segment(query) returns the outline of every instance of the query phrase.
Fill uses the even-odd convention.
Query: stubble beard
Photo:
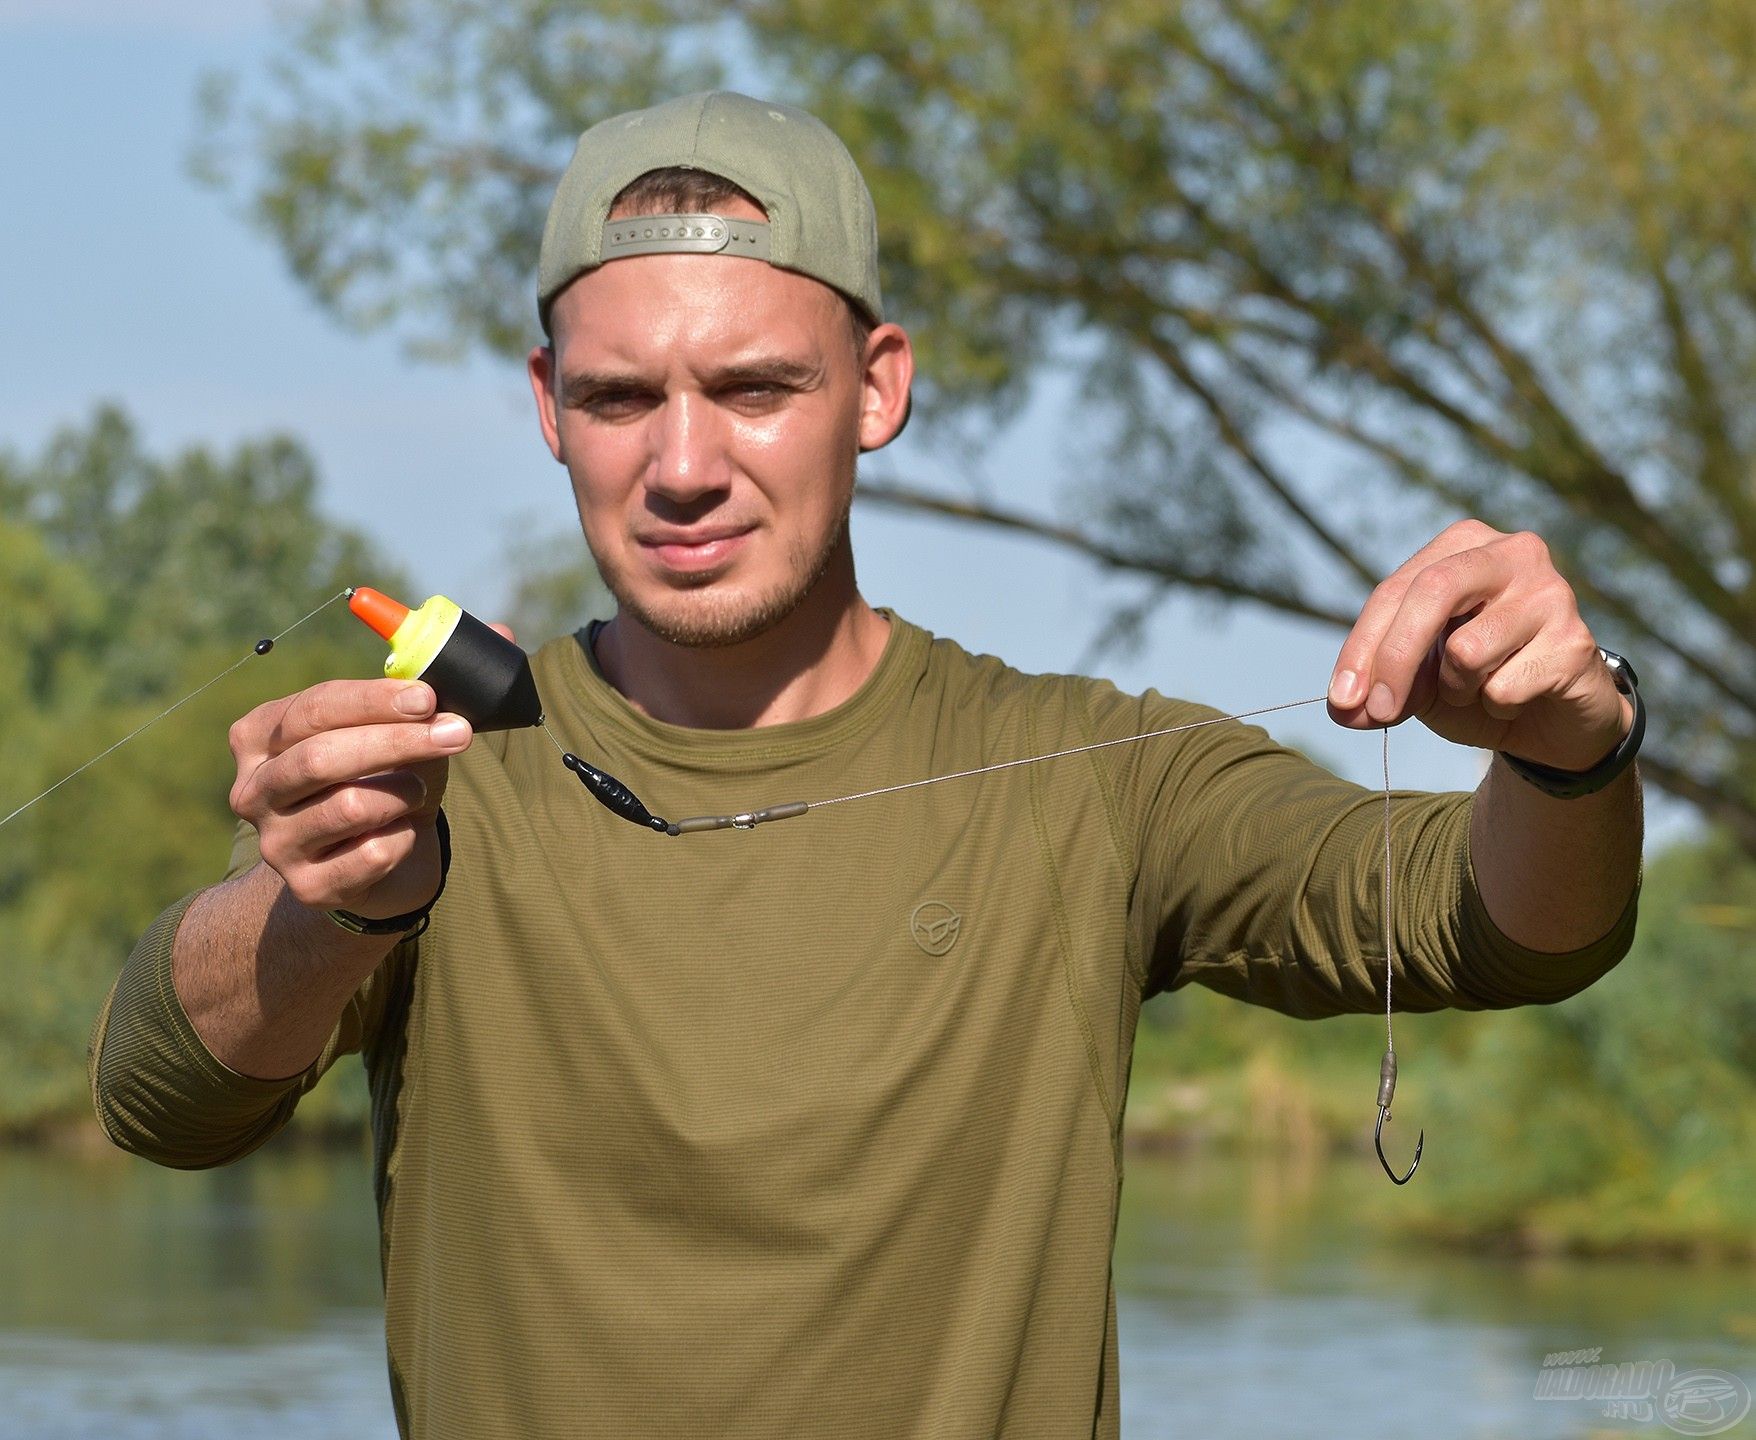
[[[714,578],[667,594],[664,606],[649,605],[636,592],[625,572],[597,557],[599,570],[619,607],[619,611],[661,640],[686,648],[724,648],[747,642],[772,630],[802,605],[826,574],[841,547],[848,544],[852,494],[851,484],[839,518],[815,554],[799,543],[789,549],[783,579],[769,591],[755,595],[716,592]]]

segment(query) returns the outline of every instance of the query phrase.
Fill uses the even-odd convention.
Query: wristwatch
[[[368,918],[346,910],[332,909],[325,912],[330,920],[343,929],[357,935],[377,936],[406,934],[406,938],[414,938],[427,930],[432,909],[444,892],[451,860],[451,849],[448,823],[442,807],[435,815],[435,827],[440,849],[441,877],[438,889],[430,900],[420,908],[400,915],[382,918]]]
[[[1547,794],[1562,799],[1578,798],[1602,790],[1632,764],[1645,733],[1646,715],[1634,668],[1623,656],[1599,647],[1598,653],[1608,666],[1618,691],[1632,700],[1633,718],[1628,733],[1611,752],[1590,769],[1579,772],[1561,770],[1519,758],[1504,752],[1498,752],[1512,771]]]

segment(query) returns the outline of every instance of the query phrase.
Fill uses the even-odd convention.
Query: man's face
[[[551,451],[568,467],[587,544],[623,612],[662,638],[687,646],[729,645],[760,635],[799,606],[845,542],[867,388],[842,299],[823,284],[755,260],[684,254],[618,259],[582,276],[561,293],[551,311],[554,351],[533,351],[530,374]],[[730,201],[723,212],[761,220],[756,208]]]

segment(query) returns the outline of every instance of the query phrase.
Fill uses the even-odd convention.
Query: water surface
[[[1676,1434],[1657,1420],[1612,1419],[1586,1401],[1537,1401],[1532,1394],[1545,1352],[1601,1345],[1606,1360],[1672,1359],[1679,1371],[1714,1366],[1756,1381],[1756,1299],[1750,1270],[1613,1262],[1517,1262],[1457,1256],[1389,1239],[1378,1222],[1395,1196],[1369,1159],[1301,1168],[1235,1159],[1130,1155],[1116,1254],[1126,1440],[1301,1440],[1305,1437],[1419,1436],[1421,1440],[1540,1440]],[[320,1440],[395,1440],[385,1373],[376,1234],[366,1156],[267,1153],[222,1170],[183,1175],[127,1158],[0,1154],[0,1431],[36,1440]],[[1756,1435],[1749,1422],[1723,1434]]]

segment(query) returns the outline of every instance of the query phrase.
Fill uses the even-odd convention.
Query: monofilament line
[[[1286,702],[1244,712],[1218,716],[1142,733],[1033,756],[1009,760],[952,773],[882,787],[810,803],[808,809],[814,810],[830,806],[1043,762],[1117,746],[1125,745],[1217,724],[1246,719],[1324,702],[1328,696],[1322,695],[1313,698]]]
[[[1394,960],[1394,948],[1391,905],[1391,825],[1392,803],[1388,749],[1390,732],[1388,727],[1383,730],[1382,753],[1384,790],[1383,799],[1384,814],[1383,833],[1384,863],[1382,882],[1382,923],[1386,965],[1386,1010],[1387,1052],[1394,1054],[1391,1011],[1391,991]]]
[[[0,820],[2,827],[108,756],[129,743],[157,723],[266,651],[254,647],[250,652],[203,684],[157,714],[33,798],[18,807]],[[270,643],[276,642],[349,593],[345,589],[330,597],[270,639]]]
[[[539,727],[551,742],[561,756],[565,758],[568,752],[549,727],[545,719],[539,722]]]

